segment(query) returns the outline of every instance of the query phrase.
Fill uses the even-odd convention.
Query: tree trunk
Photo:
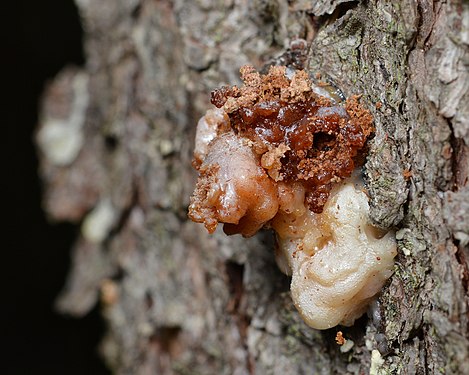
[[[37,140],[41,156],[41,173],[45,184],[44,205],[51,218],[79,223],[81,230],[73,250],[73,268],[56,308],[65,313],[81,316],[99,302],[108,327],[100,349],[108,366],[117,374],[331,374],[336,373],[469,374],[469,189],[467,185],[469,168],[469,2],[461,0],[440,1],[288,1],[284,0],[226,1],[77,0],[85,34],[86,66],[64,69],[45,92]],[[272,234],[264,231],[252,238],[226,237],[221,230],[210,236],[201,225],[188,221],[186,211],[196,175],[191,166],[195,124],[209,106],[210,91],[222,85],[239,83],[238,69],[247,63],[261,69],[268,64],[289,62],[304,64],[309,72],[331,80],[347,95],[360,94],[374,116],[376,130],[364,169],[370,198],[372,220],[381,227],[396,227],[398,243],[395,272],[369,314],[352,326],[316,331],[303,324],[289,297],[289,280],[275,267]],[[339,329],[354,347],[340,347],[334,340]],[[309,49],[297,49],[304,39]]]

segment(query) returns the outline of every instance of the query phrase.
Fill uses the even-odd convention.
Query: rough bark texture
[[[82,316],[99,301],[109,328],[100,348],[108,365],[116,374],[331,374],[336,373],[469,374],[469,189],[468,182],[469,160],[469,3],[465,1],[289,1],[283,0],[227,1],[76,0],[85,30],[86,66],[64,69],[45,92],[37,138],[42,159],[41,172],[45,184],[44,205],[52,219],[78,222],[82,228],[73,251],[73,270],[56,306],[64,313]],[[307,327],[293,308],[288,292],[289,280],[275,267],[272,235],[266,231],[250,239],[207,234],[202,226],[187,221],[186,209],[196,176],[190,165],[196,121],[209,106],[209,92],[222,84],[239,83],[238,68],[248,62],[258,68],[293,57],[288,51],[291,41],[304,38],[310,47],[306,61],[308,70],[331,79],[347,96],[360,93],[374,115],[376,128],[365,170],[372,207],[372,220],[382,227],[396,226],[399,249],[395,272],[369,316],[361,319],[353,327],[316,331]],[[355,344],[344,353],[334,340],[338,329]]]

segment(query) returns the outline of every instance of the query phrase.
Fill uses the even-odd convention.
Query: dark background
[[[97,307],[83,319],[74,319],[56,314],[53,309],[54,300],[64,284],[69,265],[70,250],[79,227],[69,224],[50,224],[41,208],[41,184],[37,174],[37,157],[33,139],[38,116],[39,98],[44,87],[66,64],[83,65],[82,33],[77,10],[72,0],[48,0],[40,1],[14,0],[2,6],[0,27],[2,36],[1,59],[2,85],[1,114],[3,134],[2,161],[2,181],[4,205],[3,217],[8,225],[2,224],[2,232],[7,241],[1,241],[1,304],[0,338],[1,342],[0,374],[109,374],[99,357],[96,349],[105,329]]]

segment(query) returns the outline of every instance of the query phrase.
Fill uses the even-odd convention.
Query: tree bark
[[[44,207],[52,219],[73,221],[81,227],[73,252],[73,267],[56,307],[62,312],[81,317],[99,302],[108,327],[100,349],[108,366],[117,374],[363,374],[469,374],[469,145],[469,2],[461,0],[439,1],[291,1],[281,0],[227,1],[76,0],[85,32],[86,66],[65,68],[46,89],[37,137],[44,185]],[[187,220],[186,211],[197,174],[190,168],[196,122],[209,106],[209,92],[222,84],[239,84],[238,69],[248,63],[258,68],[287,61],[305,65],[309,72],[333,81],[346,96],[359,93],[374,115],[376,130],[364,168],[371,205],[371,218],[377,226],[397,228],[398,250],[395,272],[368,316],[353,325],[318,332],[303,324],[289,297],[289,280],[275,267],[272,234],[264,231],[252,238],[226,237],[220,230],[209,236],[203,227]],[[334,342],[338,331],[355,344],[346,351]],[[294,49],[305,39],[308,50]]]

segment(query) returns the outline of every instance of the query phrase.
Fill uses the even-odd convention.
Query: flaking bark
[[[107,364],[116,374],[327,374],[340,373],[469,374],[468,292],[469,226],[468,148],[469,126],[469,3],[462,1],[316,1],[257,0],[250,2],[104,0],[92,2],[77,0],[85,33],[86,66],[64,69],[45,92],[37,138],[42,161],[41,174],[45,184],[44,206],[53,220],[71,220],[82,227],[73,250],[73,267],[57,306],[64,313],[81,316],[99,302],[108,327],[100,349]],[[364,317],[351,328],[340,327],[318,332],[307,327],[295,311],[288,293],[288,279],[275,267],[272,235],[265,231],[250,239],[224,236],[220,230],[210,237],[202,227],[187,220],[186,210],[195,180],[191,162],[196,121],[209,106],[209,92],[220,85],[239,83],[238,69],[247,62],[260,69],[269,64],[288,61],[306,65],[309,72],[331,80],[347,96],[359,93],[374,115],[376,131],[364,170],[372,207],[372,220],[381,227],[396,226],[399,249],[395,272],[368,318]],[[334,339],[338,330],[355,345],[343,354]],[[309,47],[305,54],[291,47],[302,43],[303,38]]]

